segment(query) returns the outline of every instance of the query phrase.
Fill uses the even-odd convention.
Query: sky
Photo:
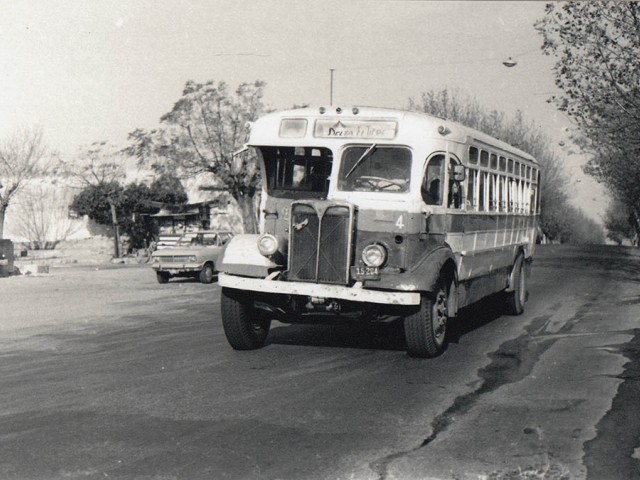
[[[518,110],[543,128],[564,161],[575,204],[597,220],[607,207],[600,187],[580,170],[586,157],[575,153],[568,140],[572,123],[546,101],[555,90],[552,68],[555,60],[540,53],[542,40],[532,24],[544,16],[544,2],[501,1],[299,0],[155,0],[151,1],[87,0],[0,0],[0,138],[25,125],[42,126],[48,146],[69,157],[81,147],[103,139],[117,146],[125,146],[128,133],[138,128],[153,128],[178,99],[187,80],[226,82],[232,89],[243,82],[266,81],[264,102],[272,109],[286,109],[298,104],[329,105],[332,68],[333,72],[333,104],[402,108],[428,90],[448,88],[476,98],[481,105],[512,115]],[[518,64],[509,69],[501,63],[511,56]]]

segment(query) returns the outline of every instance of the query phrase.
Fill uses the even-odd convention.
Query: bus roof
[[[392,140],[396,142],[417,135],[435,138],[442,138],[461,143],[473,143],[490,146],[534,163],[538,163],[531,155],[509,144],[487,134],[461,124],[423,113],[387,108],[355,106],[329,106],[325,107],[308,107],[271,113],[260,118],[252,124],[250,145],[264,145],[273,144],[276,138],[284,144],[290,144],[303,138],[328,140],[365,139],[372,139],[383,142]],[[306,119],[304,132],[282,135],[282,119]],[[343,135],[348,128],[364,129],[365,134]],[[291,122],[294,131],[296,122]],[[338,136],[330,135],[331,131]],[[313,128],[307,128],[308,123]]]

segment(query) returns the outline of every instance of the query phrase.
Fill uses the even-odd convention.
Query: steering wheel
[[[368,185],[373,189],[377,191],[385,190],[391,187],[397,187],[398,190],[402,190],[406,186],[406,181],[400,181],[386,178],[382,177],[372,176],[361,176],[357,178],[356,177],[355,182],[357,186],[364,186]]]

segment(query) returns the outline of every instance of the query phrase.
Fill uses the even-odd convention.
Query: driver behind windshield
[[[344,151],[340,172],[339,189],[346,191],[363,191],[396,193],[409,191],[409,185],[411,162],[411,153],[407,148],[379,146],[375,145],[350,147]]]

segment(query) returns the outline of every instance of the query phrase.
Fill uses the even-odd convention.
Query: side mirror
[[[249,150],[249,146],[246,144],[244,144],[243,147],[238,150],[233,152],[232,154],[232,158],[237,156]]]
[[[465,180],[466,175],[465,174],[465,167],[462,165],[454,165],[453,168],[453,180],[457,182],[461,182]]]

